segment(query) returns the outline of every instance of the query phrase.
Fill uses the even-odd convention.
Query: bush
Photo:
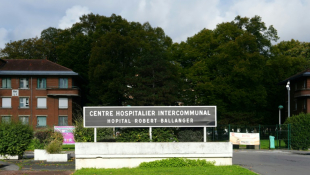
[[[27,150],[42,149],[44,149],[44,144],[40,142],[40,140],[36,138],[33,138],[31,141],[31,142],[28,147]]]
[[[290,144],[291,148],[299,150],[300,149],[304,150],[308,150],[310,146],[310,114],[306,114],[302,113],[300,114],[295,116],[295,115],[287,119],[284,124],[290,124],[291,135],[290,140]],[[287,145],[288,144],[288,140],[286,139],[285,141]],[[287,125],[286,127],[285,125],[283,129],[286,129]]]
[[[58,140],[52,140],[49,144],[45,146],[45,150],[50,154],[60,153],[62,148],[62,142]]]
[[[75,142],[94,142],[94,128],[85,128],[83,127],[83,123],[82,119],[79,119],[75,121],[75,130],[73,131]],[[113,129],[111,128],[98,128],[97,131],[97,141],[106,139],[104,138],[109,138],[113,137]]]
[[[48,142],[48,140],[46,139],[50,138],[51,135],[54,131],[52,129],[48,128],[43,128],[45,129],[40,129],[35,131],[34,136],[35,138],[39,139],[40,143],[45,144],[49,143]]]
[[[120,130],[120,134],[116,139],[117,142],[150,142],[149,135],[149,128],[124,128]],[[178,141],[176,134],[175,135],[176,129],[174,128],[152,128],[152,142],[171,142]]]
[[[55,131],[51,133],[50,137],[46,139],[46,141],[48,144],[53,141],[56,140],[62,143],[63,143],[63,139],[64,141],[62,134],[59,132],[55,132]]]
[[[201,167],[214,166],[215,162],[208,162],[205,160],[201,160],[199,159],[195,160],[183,158],[167,158],[169,159],[164,159],[151,162],[144,162],[139,165],[139,167],[147,168],[151,168],[168,167]]]
[[[191,129],[187,129],[183,130],[183,129],[178,132],[178,140],[181,142],[202,142],[203,140],[203,132],[201,128],[195,129],[197,128],[193,129],[195,128]]]
[[[25,125],[19,122],[17,122],[13,121],[9,123],[5,122],[0,123],[0,155],[17,155],[22,156],[28,147],[33,137],[33,132],[32,128],[28,125]]]

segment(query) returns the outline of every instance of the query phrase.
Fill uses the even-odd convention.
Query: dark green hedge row
[[[11,123],[5,122],[0,123],[0,155],[13,155],[11,156],[17,155],[22,156],[26,150],[31,141],[33,137],[33,132],[32,128],[19,122],[12,121]]]
[[[309,112],[308,114],[301,113],[301,114],[295,116],[295,115],[287,119],[284,124],[290,124],[290,128],[289,128],[291,132],[290,141],[290,145],[292,149],[295,149],[300,150],[298,149],[307,150],[310,148],[310,116]],[[287,126],[283,126],[286,127],[282,129],[288,129]],[[286,138],[286,144],[288,144],[288,140]]]

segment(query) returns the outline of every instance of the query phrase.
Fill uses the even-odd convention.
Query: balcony
[[[301,88],[303,89],[299,89],[294,92],[294,96],[295,98],[302,97],[310,96],[310,89],[308,88]]]
[[[48,87],[46,88],[47,92],[47,95],[50,96],[80,96],[80,92],[78,87],[74,86],[66,88],[52,87]]]

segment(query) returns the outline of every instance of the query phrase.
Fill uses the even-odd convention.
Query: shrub
[[[214,166],[215,162],[211,162],[204,160],[197,159],[197,160],[192,159],[180,158],[167,158],[169,159],[155,160],[157,161],[148,162],[144,162],[139,165],[139,167],[150,168],[167,167],[201,167]]]
[[[291,132],[290,142],[291,148],[296,149],[308,150],[310,146],[310,114],[306,114],[302,113],[298,115],[295,115],[287,119],[284,124],[290,124],[290,128]],[[284,130],[287,129],[287,125],[283,127]],[[288,143],[287,138],[285,141],[287,145]]]
[[[56,153],[60,153],[62,148],[62,142],[58,140],[52,140],[49,144],[45,146],[45,150],[49,153],[52,154]]]
[[[148,142],[150,141],[149,137],[149,128],[124,128],[120,130],[120,134],[116,139],[117,142]],[[176,129],[174,128],[152,128],[152,142],[171,142],[178,141],[176,134],[175,135]]]
[[[197,130],[196,128],[194,129],[187,129],[183,130],[183,129],[178,132],[178,140],[181,142],[202,142],[203,140],[203,132],[201,128],[198,128],[201,130]]]
[[[94,142],[94,128],[84,128],[83,125],[83,120],[81,119],[79,119],[75,121],[75,128],[73,132],[74,136],[75,142]],[[111,138],[113,135],[113,129],[111,128],[98,128],[97,131],[97,140],[103,140],[106,138]]]
[[[19,122],[17,122],[13,121],[9,123],[5,122],[0,123],[0,155],[7,155],[5,154],[12,155],[17,155],[21,156],[25,153],[24,152],[28,147],[33,137],[33,132],[32,128],[28,125],[25,125]]]
[[[55,131],[51,133],[50,137],[46,139],[46,142],[49,143],[55,140],[59,141],[59,142],[63,143],[63,139],[64,141],[62,134],[59,132],[55,132]]]
[[[44,149],[44,144],[40,142],[40,140],[36,138],[33,138],[31,141],[31,142],[28,147],[27,150],[42,149]]]
[[[50,137],[53,132],[53,130],[49,128],[43,128],[45,129],[40,129],[35,131],[34,136],[35,138],[39,139],[40,143],[46,144],[47,143],[47,139],[50,138]]]

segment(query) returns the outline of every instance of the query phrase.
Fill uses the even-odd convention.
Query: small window
[[[306,110],[307,100],[308,99],[304,99],[304,110]]]
[[[37,116],[37,127],[45,127],[46,125],[46,116]]]
[[[59,108],[64,108],[62,109],[68,108],[68,98],[59,98]]]
[[[29,123],[29,117],[27,116],[19,116],[19,121],[23,124],[28,125]]]
[[[2,81],[2,88],[11,88],[11,79],[9,78],[3,78]]]
[[[11,98],[5,98],[7,97],[3,98],[2,99],[2,108],[11,108]]]
[[[19,98],[20,100],[19,107],[22,108],[29,108],[29,98],[27,97],[21,97]]]
[[[59,88],[68,88],[68,78],[59,78]]]
[[[295,110],[297,110],[297,100],[295,100]]]
[[[304,80],[303,88],[306,89],[307,88],[306,84],[307,86],[307,80]]]
[[[59,119],[58,126],[68,126],[68,117],[66,116],[59,116]]]
[[[37,88],[40,89],[46,89],[46,78],[38,78],[37,81]]]
[[[20,88],[25,89],[29,88],[28,87],[28,78],[20,78]]]
[[[1,122],[2,120],[3,124],[4,122],[9,123],[11,122],[11,116],[2,116]]]
[[[47,103],[46,97],[38,97],[37,100],[37,108],[47,108],[46,101]]]

